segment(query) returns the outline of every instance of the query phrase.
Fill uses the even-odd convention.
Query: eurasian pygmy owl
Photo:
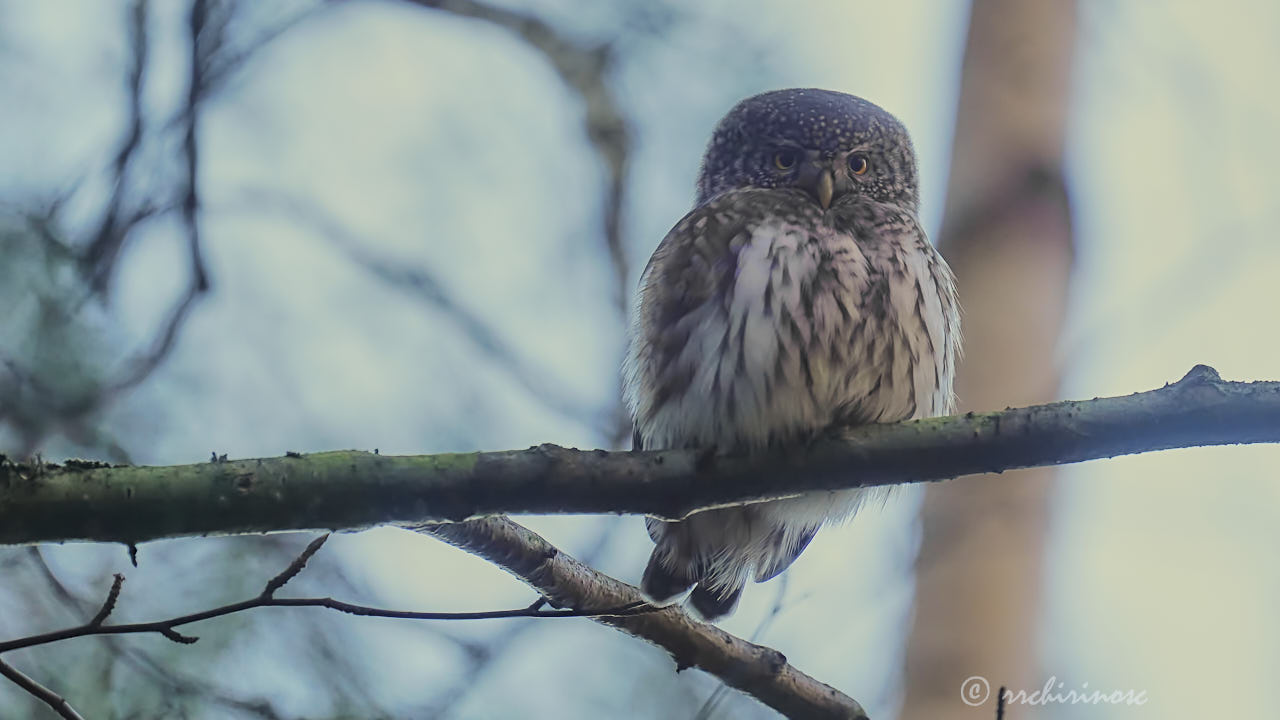
[[[960,332],[953,276],[920,227],[916,159],[905,127],[886,110],[855,96],[818,89],[788,89],[761,94],[738,103],[718,124],[703,158],[694,208],[661,241],[643,274],[624,369],[627,402],[635,425],[636,449],[703,448],[745,453],[805,442],[832,425],[898,421],[947,414],[953,406],[952,383]],[[656,602],[669,602],[691,588],[690,604],[703,618],[714,619],[732,612],[749,577],[763,583],[788,568],[826,521],[847,517],[881,489],[807,493],[790,499],[699,512],[679,521],[645,520],[655,546],[645,571],[641,589]]]

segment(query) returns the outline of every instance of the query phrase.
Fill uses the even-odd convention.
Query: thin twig
[[[185,675],[170,663],[162,663],[133,644],[119,641],[123,636],[101,636],[109,657],[161,686],[162,694],[199,699],[201,706],[223,706],[240,714],[267,720],[282,720],[268,702],[244,700],[220,686],[201,677]],[[82,613],[88,604],[72,594],[56,575],[38,547],[30,547],[30,557],[37,570],[50,584],[54,599],[71,613]]]
[[[327,533],[312,540],[298,557],[283,571],[268,582],[260,597],[267,599],[272,599],[275,592],[286,584],[294,577],[299,574],[313,555],[320,549],[331,535]]]
[[[114,609],[124,582],[124,574],[116,573],[113,577],[113,583],[107,596],[100,610],[88,624],[91,626],[101,626]]]
[[[181,634],[176,628],[214,618],[264,607],[321,607],[360,616],[420,620],[474,620],[514,618],[623,617],[655,612],[659,610],[639,600],[598,608],[543,608],[544,602],[536,602],[526,607],[508,610],[465,612],[427,612],[384,609],[350,603],[327,597],[277,598],[273,594],[295,576],[325,541],[327,535],[316,539],[281,573],[270,580],[259,595],[253,598],[194,613],[157,621],[107,625],[100,622],[98,616],[83,625],[0,642],[0,653],[86,636],[157,633],[177,643],[190,644],[197,641],[198,637]],[[117,575],[104,610],[118,594],[122,576]]]
[[[76,712],[66,699],[40,684],[0,658],[0,673],[30,694],[46,704],[66,720],[84,720],[83,716]]]

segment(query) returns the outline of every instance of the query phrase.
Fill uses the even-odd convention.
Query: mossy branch
[[[754,459],[694,451],[627,452],[583,451],[547,445],[516,451],[399,456],[353,451],[310,454],[287,453],[284,457],[163,467],[116,467],[73,461],[62,465],[0,462],[0,544],[82,540],[135,543],[167,537],[309,529],[355,529],[381,524],[409,524],[525,513],[632,513],[678,518],[700,509],[785,497],[804,491],[938,480],[970,474],[1066,463],[1180,447],[1280,441],[1280,382],[1226,382],[1207,366],[1198,366],[1175,384],[1129,396],[1067,402],[902,423],[839,429],[805,447]]]

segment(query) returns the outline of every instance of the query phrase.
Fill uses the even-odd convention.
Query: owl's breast
[[[708,264],[719,269],[715,292],[687,307],[649,343],[633,343],[630,363],[637,377],[629,383],[637,426],[648,447],[702,446],[749,449],[804,437],[835,422],[894,421],[942,411],[951,386],[942,389],[941,357],[930,350],[928,320],[915,317],[924,285],[930,284],[927,258],[912,258],[913,250],[890,243],[866,246],[830,227],[777,222],[759,225],[728,243],[725,261]]]

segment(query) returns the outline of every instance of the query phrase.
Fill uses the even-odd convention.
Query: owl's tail
[[[732,613],[740,599],[744,586],[743,580],[739,579],[734,582],[712,586],[697,574],[697,567],[694,559],[673,557],[661,547],[657,547],[651,554],[643,576],[641,587],[643,593],[655,604],[662,605],[669,604],[692,587],[689,597],[690,606],[706,621],[713,621]]]
[[[763,514],[761,508],[748,506],[705,511],[680,521],[666,521],[646,518],[646,527],[655,544],[644,573],[640,589],[656,604],[670,604],[691,588],[689,604],[703,619],[711,621],[733,613],[749,578],[763,583],[785,570],[806,547],[817,531],[817,525],[780,522]]]
[[[649,534],[656,544],[647,564],[641,584],[642,592],[656,604],[669,604],[691,589],[688,603],[703,620],[712,621],[732,613],[740,599],[746,580],[746,567],[734,554],[718,544],[725,539],[717,536],[718,523],[708,514],[678,522],[670,522],[647,518],[646,523]]]

